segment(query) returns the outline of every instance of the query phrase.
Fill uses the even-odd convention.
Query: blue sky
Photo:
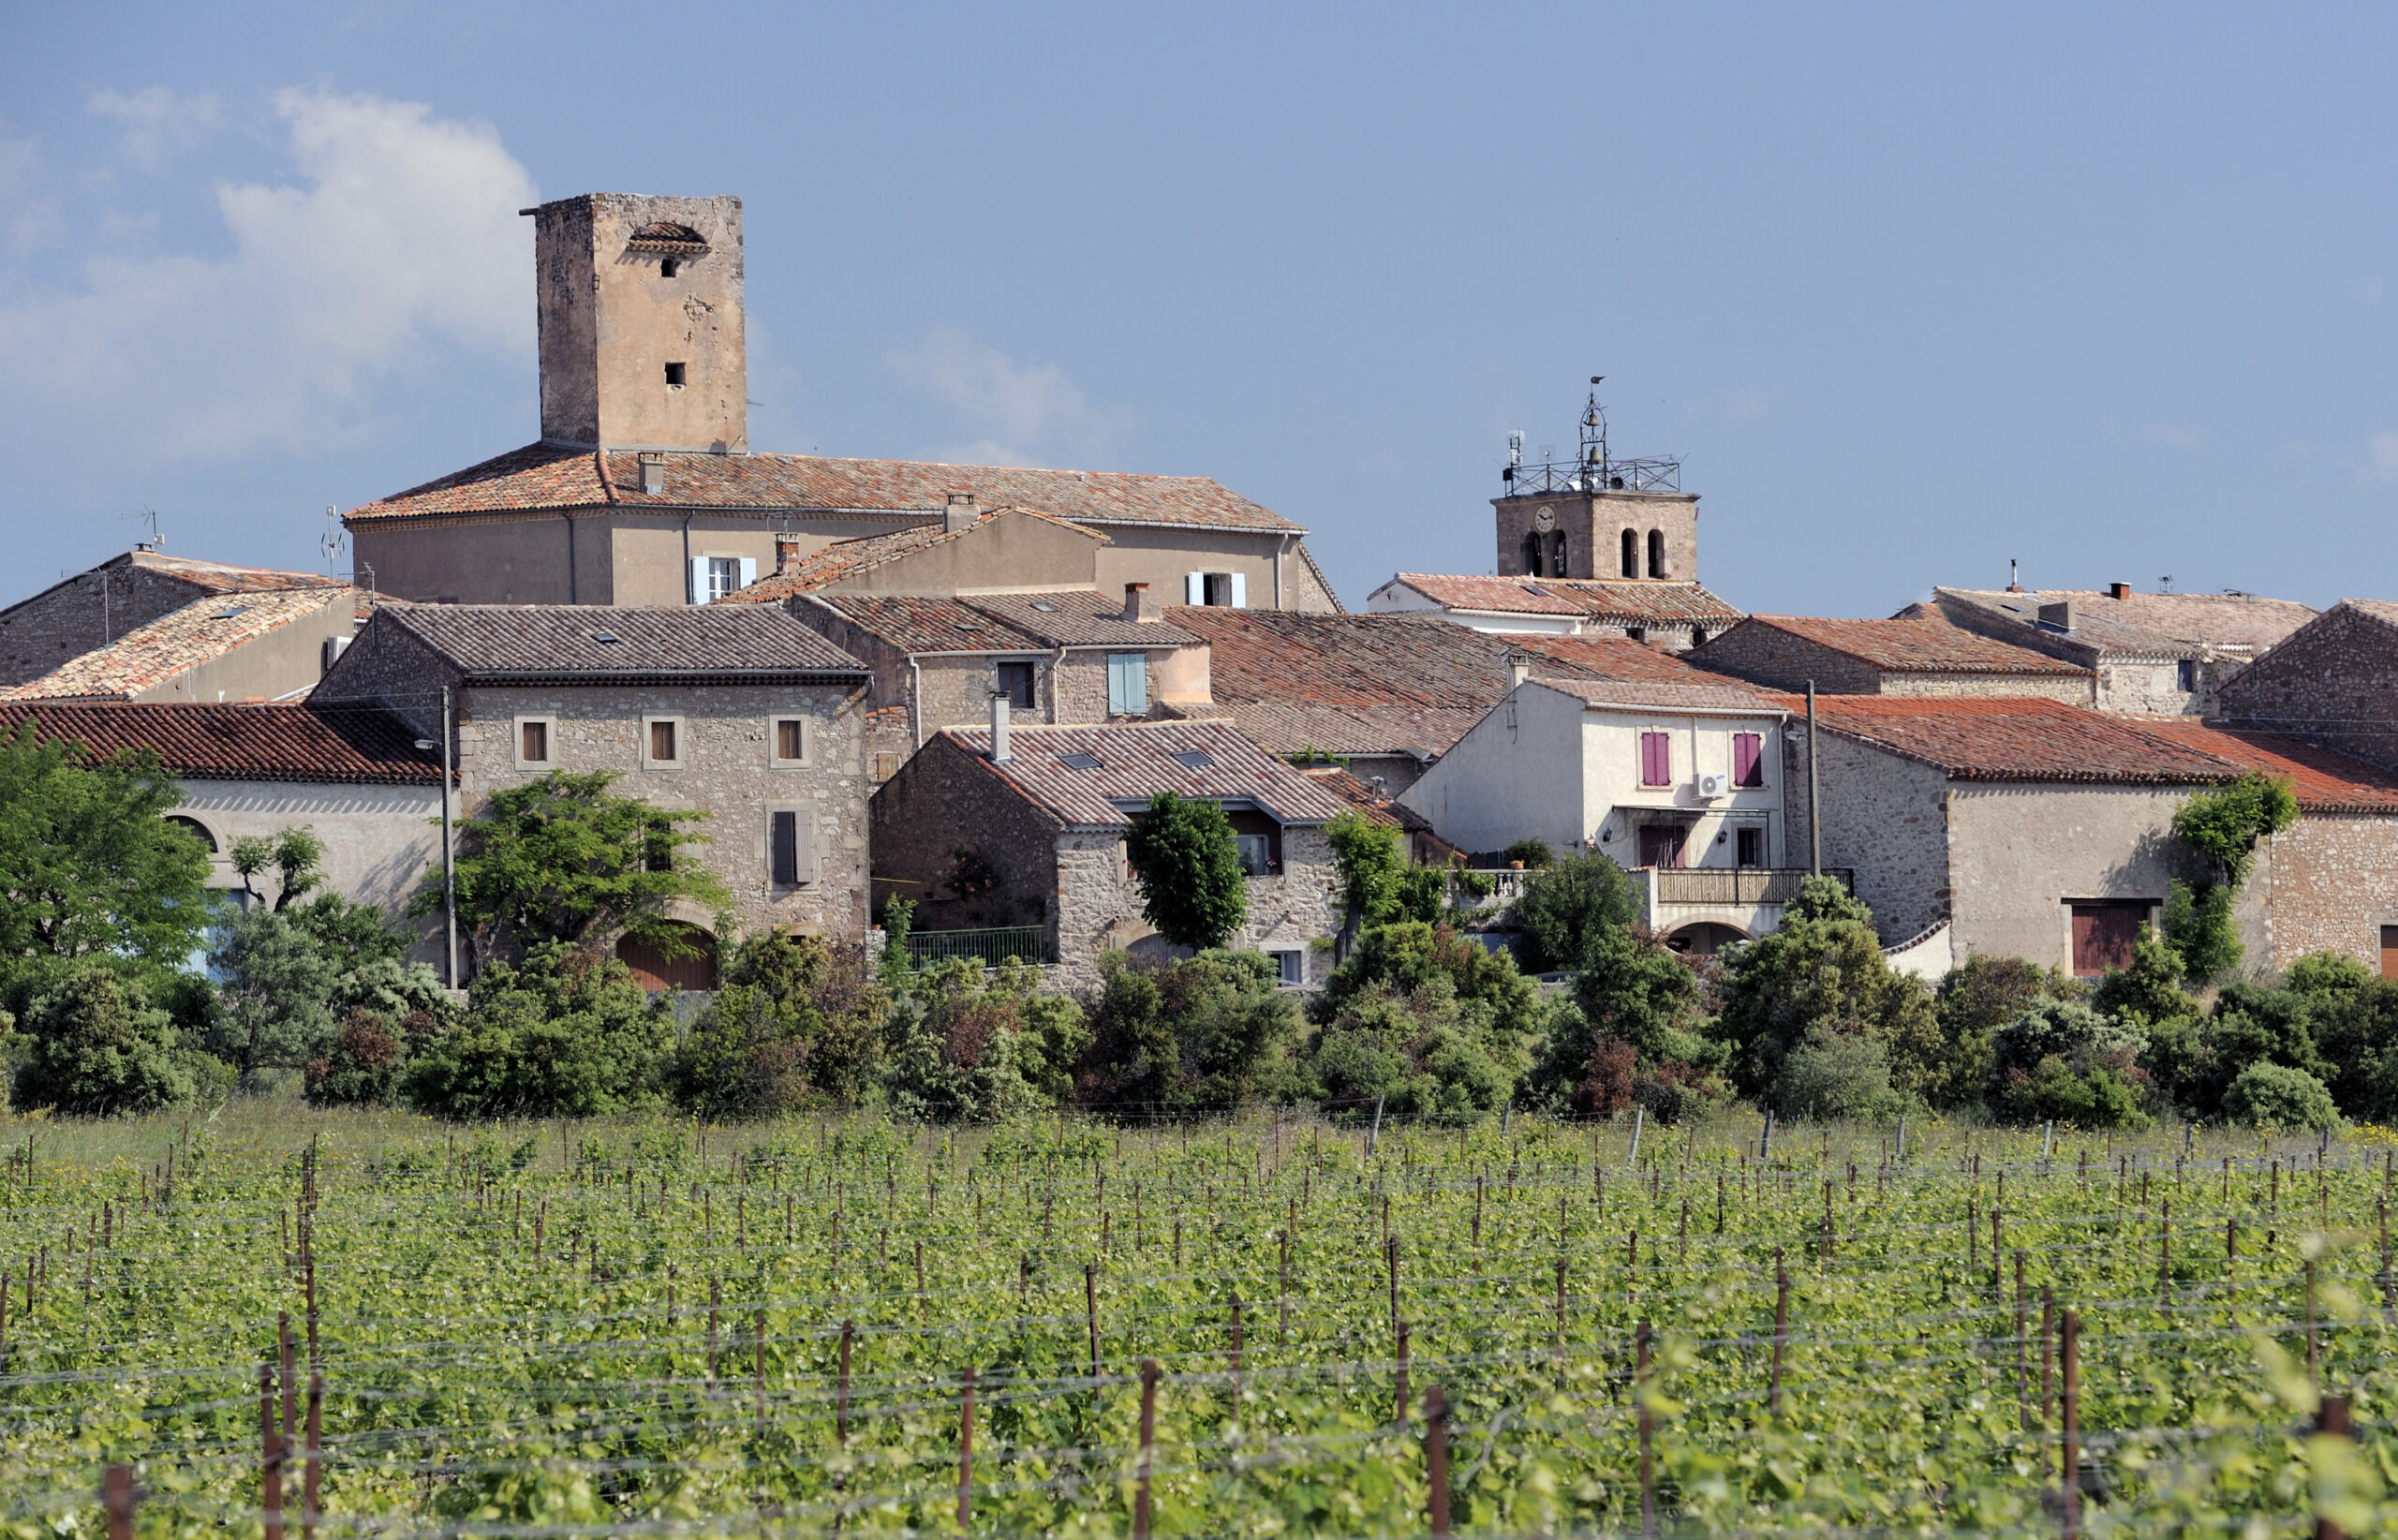
[[[1484,571],[1506,432],[1570,447],[1587,376],[1604,372],[1619,452],[1679,454],[1701,504],[1701,578],[1744,608],[1838,615],[1887,614],[1940,583],[1996,586],[2020,556],[2027,584],[2246,588],[2310,600],[2396,596],[2391,516],[2398,508],[2398,9],[2362,7],[1372,7],[458,6],[55,6],[13,16],[0,73],[0,522],[8,600],[128,544],[147,506],[178,553],[321,569],[323,515],[531,440],[537,432],[527,201],[593,189],[745,197],[755,448],[1205,473],[1298,520],[1351,604],[1396,570]]]

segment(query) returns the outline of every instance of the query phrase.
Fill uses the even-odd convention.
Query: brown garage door
[[[2073,969],[2076,976],[2094,977],[2131,963],[2133,944],[2153,906],[2145,900],[2077,903],[2071,906]]]
[[[620,940],[616,949],[619,960],[624,961],[644,991],[714,989],[717,984],[717,961],[715,939],[697,926],[682,925],[688,942],[700,949],[697,955],[668,959],[657,948],[628,938]]]
[[[2398,925],[2382,925],[2380,929],[2380,975],[2385,979],[2398,979]]]

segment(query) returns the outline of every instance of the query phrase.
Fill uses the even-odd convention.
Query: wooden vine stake
[[[1094,1408],[1099,1406],[1103,1394],[1096,1304],[1096,1264],[1087,1264],[1085,1266],[1089,1360]]]
[[[1409,1322],[1401,1321],[1395,1324],[1396,1377],[1395,1382],[1395,1423],[1403,1427],[1408,1419],[1410,1343],[1411,1329]]]
[[[2080,1487],[2079,1313],[2069,1309],[2064,1311],[2061,1325],[2063,1417],[2061,1467],[2063,1530],[2065,1540],[2079,1540],[2081,1533]]]
[[[959,1445],[957,1522],[960,1533],[968,1531],[970,1521],[973,1416],[976,1370],[970,1366],[964,1370],[959,1429]]]
[[[133,1540],[135,1513],[137,1500],[130,1465],[119,1462],[109,1465],[104,1475],[102,1489],[103,1505],[106,1514],[109,1540]]]
[[[2350,1408],[2349,1399],[2343,1395],[2322,1397],[2317,1420],[2317,1432],[2324,1436],[2345,1441],[2351,1437]],[[2317,1540],[2345,1540],[2346,1532],[2334,1518],[2318,1510],[2316,1530]]]
[[[282,1540],[284,1532],[282,1518],[282,1450],[276,1405],[276,1368],[272,1360],[261,1363],[259,1376],[261,1437],[261,1497],[265,1540]]]
[[[1781,1249],[1776,1250],[1777,1288],[1776,1319],[1769,1404],[1769,1413],[1778,1415],[1780,1412],[1783,1370],[1787,1331],[1788,1275],[1783,1262]]]
[[[836,1395],[836,1441],[845,1447],[849,1439],[849,1414],[851,1351],[856,1328],[853,1320],[845,1320],[842,1325],[838,1355],[838,1384]]]
[[[1642,1493],[1642,1533],[1645,1540],[1654,1540],[1657,1531],[1652,1426],[1648,1392],[1652,1330],[1650,1324],[1642,1321],[1636,1331],[1636,1370],[1635,1392],[1638,1426],[1640,1475]]]
[[[1428,1521],[1431,1535],[1444,1537],[1450,1533],[1450,1505],[1448,1481],[1447,1419],[1449,1410],[1440,1385],[1428,1386],[1424,1396],[1425,1441],[1428,1486]]]
[[[1156,1391],[1160,1368],[1154,1358],[1142,1361],[1142,1396],[1139,1425],[1139,1452],[1136,1464],[1136,1491],[1132,1533],[1135,1540],[1148,1540],[1151,1517],[1151,1476],[1153,1461]]]

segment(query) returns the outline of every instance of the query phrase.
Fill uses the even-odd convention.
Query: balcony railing
[[[1730,907],[1788,904],[1797,897],[1800,885],[1813,874],[1808,868],[1695,867],[1688,868],[1657,868],[1650,873],[1656,905],[1702,905]],[[1852,868],[1826,868],[1822,875],[1837,880],[1853,894],[1855,878]]]
[[[921,962],[958,957],[974,958],[991,966],[1011,957],[1040,965],[1056,962],[1055,940],[1045,926],[1014,926],[970,929],[910,932],[906,940],[912,956]]]
[[[1680,461],[1667,458],[1610,460],[1605,463],[1568,461],[1530,464],[1502,467],[1508,496],[1541,496],[1608,491],[1679,492]]]

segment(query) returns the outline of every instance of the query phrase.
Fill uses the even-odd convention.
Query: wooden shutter
[[[1733,736],[1733,765],[1735,785],[1742,787],[1754,787],[1763,785],[1761,772],[1761,734],[1739,732]]]
[[[775,810],[770,816],[770,881],[775,886],[791,887],[814,882],[816,875],[814,818],[812,808]]]
[[[1670,740],[1666,733],[1660,732],[1644,732],[1640,737],[1642,785],[1653,787],[1670,785]]]

